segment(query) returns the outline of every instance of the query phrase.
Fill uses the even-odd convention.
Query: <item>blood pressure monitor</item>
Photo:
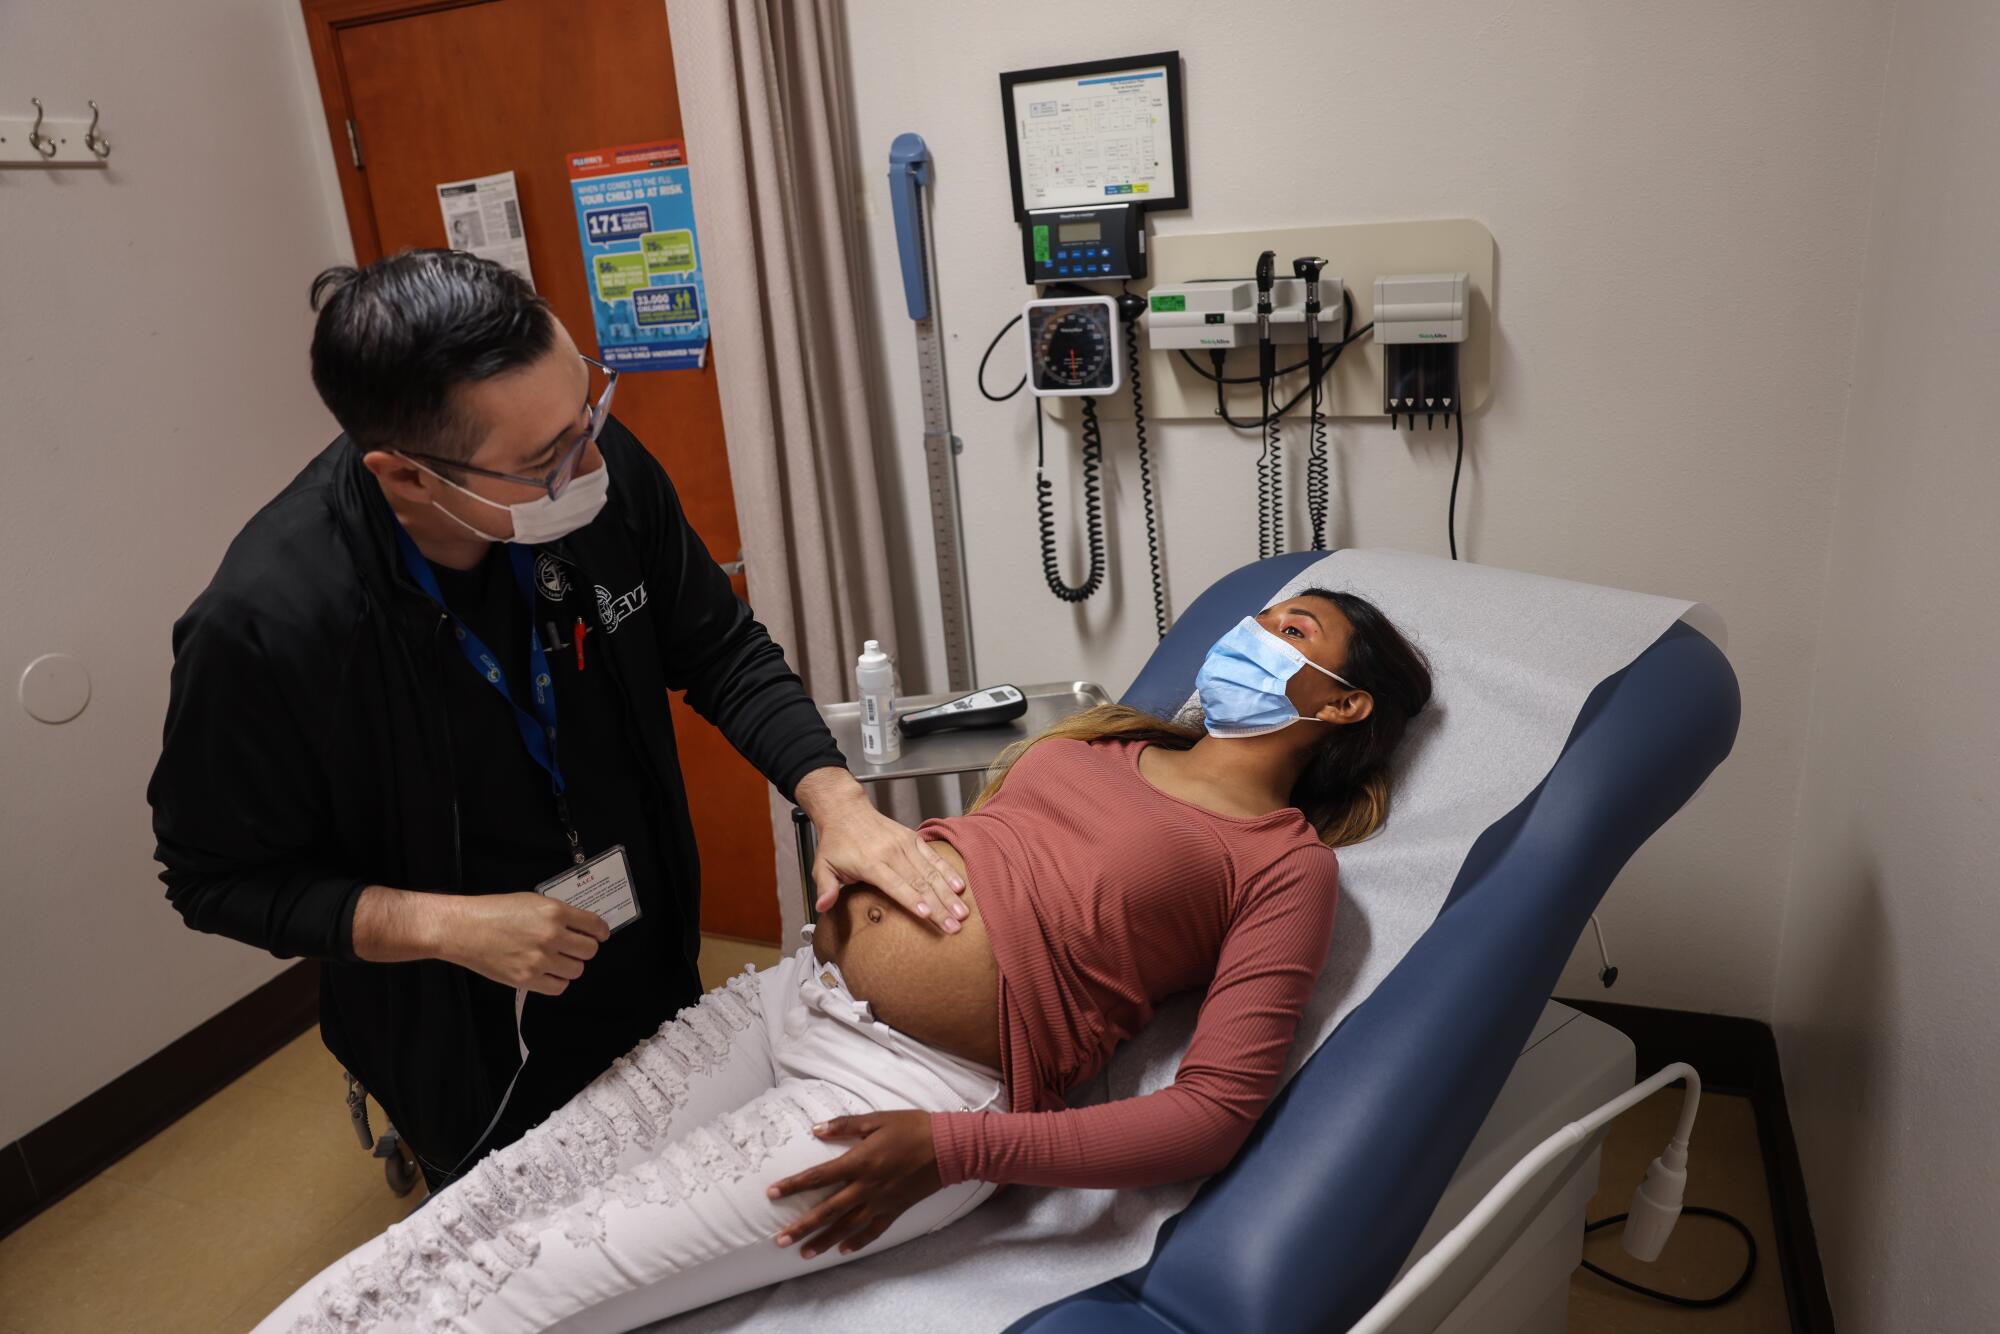
[[[1029,281],[1036,284],[1146,277],[1145,233],[1141,208],[1126,203],[1096,207],[1066,209],[1033,215],[1023,227],[1024,261]]]
[[[1119,351],[1119,314],[1116,300],[1108,296],[1038,299],[1027,303],[1022,317],[1027,341],[1028,388],[1038,397],[1099,396],[1116,392],[1120,386]]]

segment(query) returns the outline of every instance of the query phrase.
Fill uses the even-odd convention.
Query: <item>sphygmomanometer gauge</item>
[[[1100,395],[1116,391],[1119,381],[1116,304],[1108,296],[1030,302],[1027,309],[1031,387],[1039,396]]]

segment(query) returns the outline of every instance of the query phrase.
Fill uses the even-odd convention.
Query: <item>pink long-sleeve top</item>
[[[1247,819],[1222,815],[1159,790],[1137,768],[1146,742],[1049,739],[1026,750],[993,800],[976,813],[925,822],[918,832],[951,843],[963,856],[998,963],[1002,1072],[1011,1111],[932,1114],[933,1137],[942,1184],[967,1180],[1092,1188],[1139,1187],[1211,1174],[1230,1162],[1274,1093],[1298,1023],[1330,943],[1338,885],[1338,860],[1296,808]],[[1070,1110],[1063,1095],[1101,1069],[1119,1043],[1142,1028],[1169,994],[1207,986],[1194,1034],[1172,1085],[1143,1096]]]

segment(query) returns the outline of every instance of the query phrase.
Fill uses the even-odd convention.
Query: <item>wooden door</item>
[[[680,137],[682,124],[663,0],[441,0],[302,0],[357,258],[364,263],[405,248],[447,245],[435,189],[439,183],[514,171],[535,284],[583,350],[597,349],[565,155],[580,150]],[[703,868],[702,927],[707,931],[776,944],[780,932],[765,780],[676,694],[671,702]],[[616,413],[667,469],[696,530],[718,561],[736,561],[740,546],[712,357],[702,370],[629,373],[619,383]],[[691,153],[692,188],[702,188],[699,150]]]

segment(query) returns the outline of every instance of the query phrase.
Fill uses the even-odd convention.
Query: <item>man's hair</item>
[[[555,322],[548,306],[519,275],[498,264],[462,251],[406,250],[361,268],[341,266],[326,269],[313,280],[310,299],[318,317],[311,347],[312,379],[323,401],[352,440],[364,449],[406,448],[461,460],[468,459],[478,445],[478,427],[455,404],[456,388],[528,365],[548,352],[555,342]]]

